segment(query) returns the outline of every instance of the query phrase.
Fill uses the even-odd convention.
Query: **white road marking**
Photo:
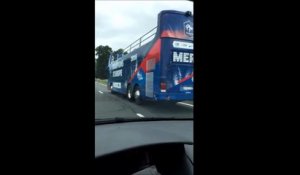
[[[97,91],[102,94],[104,93],[102,91]]]
[[[193,107],[193,105],[181,102],[177,102],[180,104],[181,104]]]
[[[144,117],[142,114],[138,113],[136,115],[142,118]]]

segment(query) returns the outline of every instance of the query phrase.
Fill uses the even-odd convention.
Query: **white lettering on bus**
[[[173,62],[182,62],[182,53],[179,53],[177,56],[177,52],[173,52]]]
[[[118,88],[120,89],[121,87],[121,83],[117,82],[113,82],[113,87]]]
[[[113,77],[118,77],[122,76],[122,69],[115,71],[113,71]]]
[[[112,70],[123,67],[124,65],[123,60],[119,60],[111,62],[111,66],[110,64],[111,67],[111,71]]]
[[[193,53],[190,53],[190,62],[192,62],[193,64],[194,60]]]
[[[193,43],[185,42],[177,41],[173,41],[173,47],[175,48],[179,48],[193,50]]]
[[[183,58],[184,58],[183,62],[189,62],[189,53],[184,53],[183,56],[184,54]]]
[[[173,62],[188,63],[193,63],[194,61],[193,57],[193,53],[185,53],[181,52],[177,53],[175,50],[173,53]]]

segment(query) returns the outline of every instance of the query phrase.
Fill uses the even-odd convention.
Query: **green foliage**
[[[111,53],[113,54],[114,58],[117,58],[117,55],[118,53],[120,57],[123,53],[124,52],[123,49],[119,49],[115,51],[112,51],[112,48],[106,45],[107,46],[103,46],[101,45],[97,47],[96,46],[95,52],[96,50],[96,54],[98,57],[97,61],[96,59],[95,73],[95,77],[98,78],[103,79],[107,79],[108,77],[108,69],[107,71],[108,60]],[[126,52],[125,52],[126,54],[128,53]]]
[[[99,45],[101,46],[96,47],[95,52],[96,50],[96,56],[97,54],[98,58],[96,62],[96,68],[95,77],[98,78],[103,79],[107,79],[107,71],[108,59],[112,50],[109,46],[105,46]]]
[[[116,58],[118,58],[117,56],[119,55],[119,57],[123,54],[124,50],[123,52],[123,49],[118,49],[118,50],[113,52],[113,56]]]

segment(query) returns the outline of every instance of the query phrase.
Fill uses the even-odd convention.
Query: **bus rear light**
[[[160,86],[161,92],[166,92],[166,83],[161,83]]]

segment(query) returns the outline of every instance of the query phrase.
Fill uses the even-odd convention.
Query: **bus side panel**
[[[153,53],[153,47],[157,41],[156,41],[155,37],[152,41],[146,44],[140,48],[133,52],[134,53],[130,55],[132,56],[136,56],[136,59],[131,59],[130,62],[131,69],[129,78],[127,79],[128,83],[130,83],[133,88],[137,85],[139,86],[141,93],[141,98],[145,98],[147,88],[145,87],[146,79],[146,73],[147,69],[146,64],[148,58],[149,60],[149,54]]]
[[[156,64],[156,65],[154,73],[154,89],[153,87],[154,91],[154,100],[157,100],[157,97],[160,92],[160,87],[161,79],[163,78],[160,70],[162,69],[161,67],[161,63],[162,59],[161,59],[160,60],[158,64]],[[163,52],[162,45],[160,49],[161,51],[161,58],[163,57],[162,54],[163,56]]]
[[[142,69],[138,72],[136,72],[137,70],[141,68],[141,63],[143,59],[147,53],[149,51],[155,40],[153,40],[139,48],[124,56],[120,58],[116,61],[112,63],[109,66],[108,65],[109,69],[108,85],[112,84],[113,85],[113,89],[112,90],[117,92],[119,93],[126,94],[127,92],[127,85],[130,84],[133,86],[137,84],[138,84],[142,93],[144,94],[144,85],[145,83],[143,79],[144,79],[145,75]],[[112,68],[118,61],[123,63],[123,67],[115,69]],[[117,71],[121,69],[122,71],[122,75],[120,76],[114,77],[113,74],[116,70]]]
[[[146,71],[145,76],[146,77],[145,84],[145,97],[146,99],[155,100],[155,95],[156,87],[159,82],[158,82],[160,74],[159,63],[160,65],[161,49],[161,39],[158,39],[147,55],[144,63],[144,67]]]
[[[141,93],[141,98],[144,99],[152,99],[153,97],[153,95],[154,75],[155,77],[154,72],[156,64],[155,61],[156,59],[151,57],[151,58],[144,55],[139,55],[141,56],[138,56],[139,67],[137,68],[137,72],[133,79],[132,79],[131,83],[134,87],[134,85],[138,85],[140,89]]]
[[[127,93],[127,80],[130,78],[131,72],[130,68],[131,64],[130,59],[125,59],[124,62],[123,72],[122,79],[123,86],[122,87],[122,92],[120,93],[125,94]]]
[[[153,78],[155,77],[154,73],[156,69],[156,64],[158,64],[160,57],[160,50],[161,48],[160,43],[161,43],[160,39],[156,39],[158,40],[153,40],[153,45],[152,42],[150,46],[138,53],[138,67],[132,74],[130,80],[129,78],[129,82],[133,87],[137,84],[139,85],[141,92],[141,98],[146,99],[152,99],[153,97],[153,88],[154,82]]]
[[[113,91],[120,93],[123,93],[123,79],[122,77],[112,77],[113,74],[113,72],[118,71],[122,70],[120,71],[124,72],[123,69],[124,68],[119,68],[121,69],[116,69],[111,72],[110,75],[111,78],[109,78],[108,82],[110,85],[111,83],[113,87]]]

